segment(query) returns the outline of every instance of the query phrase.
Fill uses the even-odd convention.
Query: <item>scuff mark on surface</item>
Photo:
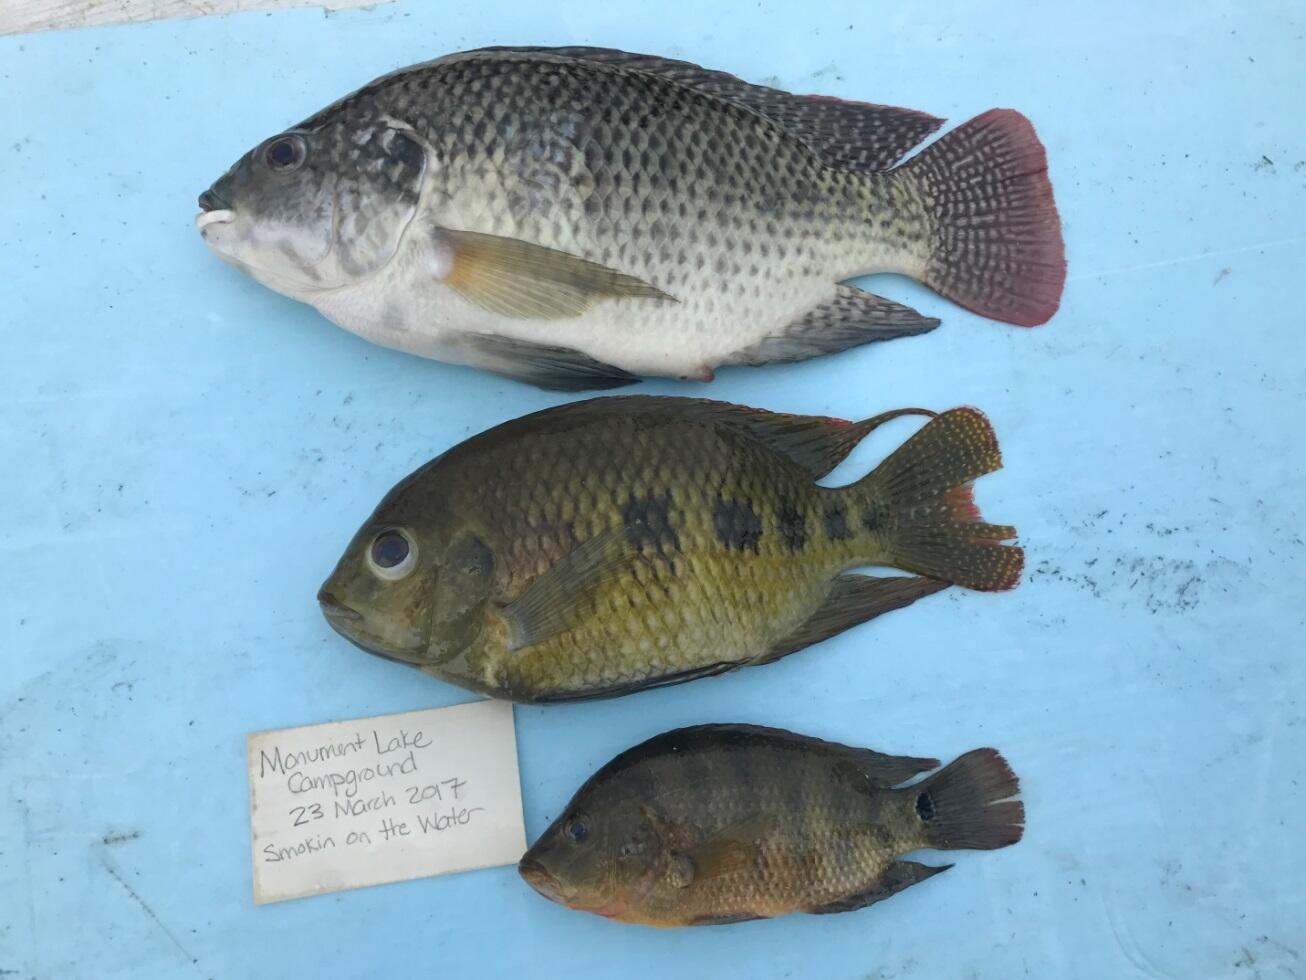
[[[139,839],[142,835],[141,831],[137,830],[127,832],[106,834],[100,841],[107,846],[116,846],[130,841]]]
[[[167,927],[149,905],[131,886],[110,860],[107,854],[101,853],[99,857],[101,863],[108,873],[117,881],[148,917],[179,951],[193,964],[198,963],[198,959],[194,957]]]
[[[0,9],[0,35],[129,23],[142,23],[159,20],[182,19],[281,8],[317,7],[328,13],[342,9],[377,6],[390,0],[207,0],[203,4],[190,0],[135,0],[129,3],[107,3],[102,0],[9,0]]]

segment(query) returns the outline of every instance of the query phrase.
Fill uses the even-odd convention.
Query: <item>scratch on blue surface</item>
[[[148,918],[179,952],[193,964],[198,963],[198,959],[194,957],[163,922],[150,906],[127,881],[123,876],[107,853],[101,853],[98,858],[106,871],[114,878]]]
[[[1206,260],[1211,258],[1224,257],[1306,242],[1306,236],[1296,236],[1285,239],[1257,243],[1236,248],[1211,251],[1095,272],[1072,274],[1067,277],[1068,282],[1100,278],[1175,265]],[[1221,271],[1227,274],[1228,269]]]

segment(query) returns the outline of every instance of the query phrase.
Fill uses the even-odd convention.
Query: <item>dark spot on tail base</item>
[[[928,792],[921,792],[916,799],[915,808],[917,813],[921,820],[925,821],[929,821],[933,819],[936,813],[934,802]]]
[[[823,521],[826,535],[831,540],[840,541],[850,538],[850,533],[847,521],[847,513],[845,507],[841,504],[836,504],[827,508],[823,516]]]
[[[862,515],[862,524],[868,532],[874,533],[887,529],[889,517],[887,509],[879,505],[874,505]]]
[[[758,554],[763,530],[761,522],[750,502],[718,498],[713,512],[714,526],[719,540],[729,548],[740,551],[749,550]]]
[[[780,506],[777,516],[779,532],[790,551],[796,552],[802,550],[807,540],[807,533],[805,517],[792,503],[786,502]]]

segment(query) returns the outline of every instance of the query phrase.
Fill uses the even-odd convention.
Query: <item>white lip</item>
[[[196,216],[195,221],[197,228],[202,231],[209,225],[231,222],[235,219],[235,211],[227,209],[221,209],[219,210],[203,211]]]

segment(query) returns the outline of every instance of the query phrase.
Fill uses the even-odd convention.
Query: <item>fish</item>
[[[953,867],[902,860],[903,855],[921,849],[1000,849],[1021,840],[1025,816],[1017,778],[998,750],[983,748],[967,752],[942,770],[938,759],[887,755],[774,728],[740,724],[708,724],[665,732],[621,753],[593,774],[519,861],[518,872],[541,895],[563,905],[627,923],[669,927],[732,923],[799,912],[821,914],[852,911],[878,902]],[[922,772],[939,769],[923,780],[903,786]]]
[[[859,422],[758,410],[723,402],[675,397],[610,396],[565,404],[503,423],[448,450],[395,485],[355,534],[317,596],[328,625],[361,648],[482,694],[529,704],[614,696],[776,660],[953,584],[980,591],[1008,590],[1018,583],[1024,559],[1013,527],[982,522],[969,482],[1002,466],[998,443],[989,421],[976,409],[897,409]],[[923,415],[930,420],[868,475],[844,488],[817,485],[864,437],[891,419]],[[913,574],[875,577],[854,570],[875,564]]]
[[[868,273],[902,273],[982,316],[1020,325],[1045,323],[1058,308],[1065,277],[1064,244],[1043,147],[1029,120],[1010,108],[987,111],[903,160],[944,123],[939,117],[903,108],[788,93],[681,61],[594,47],[497,47],[457,53],[385,75],[252,148],[199,197],[198,230],[213,253],[266,286],[315,307],[330,321],[372,342],[422,356],[481,368],[550,390],[610,390],[652,376],[711,381],[718,367],[795,361],[932,330],[940,321],[844,282]]]

